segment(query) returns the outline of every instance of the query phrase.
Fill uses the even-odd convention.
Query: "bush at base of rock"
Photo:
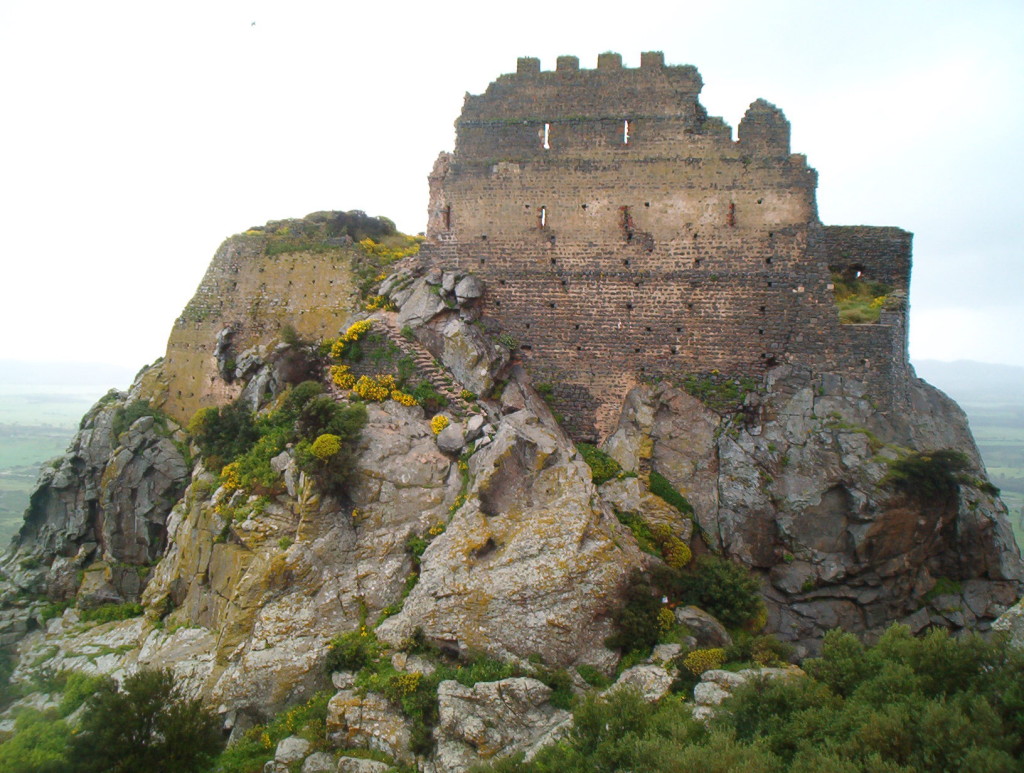
[[[719,668],[724,664],[726,657],[725,650],[720,648],[711,648],[693,650],[684,657],[683,662],[684,667],[693,674],[698,676],[706,671]]]

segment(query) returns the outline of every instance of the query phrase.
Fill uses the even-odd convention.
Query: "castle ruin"
[[[555,71],[541,71],[538,58],[519,58],[517,72],[500,76],[482,95],[468,95],[457,122],[455,152],[440,154],[430,178],[428,249],[443,265],[476,273],[488,282],[484,311],[519,341],[524,362],[537,381],[551,382],[555,401],[576,437],[597,437],[611,427],[626,391],[644,378],[694,373],[760,377],[775,365],[792,364],[859,380],[882,411],[895,409],[904,401],[908,373],[906,308],[885,311],[877,324],[840,325],[830,276],[837,271],[885,283],[904,296],[909,288],[911,234],[896,228],[823,226],[818,219],[815,196],[817,177],[803,155],[790,153],[790,125],[779,108],[758,98],[739,124],[736,140],[722,119],[708,116],[698,100],[703,81],[694,66],[666,66],[662,53],[646,52],[639,68],[623,68],[620,54],[600,54],[596,69],[581,69],[577,57],[559,56]]]

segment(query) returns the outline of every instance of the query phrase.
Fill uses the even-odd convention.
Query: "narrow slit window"
[[[623,126],[623,145],[629,144],[631,137],[630,130],[631,132],[631,121],[625,118]]]
[[[451,205],[447,205],[444,211],[444,226],[445,230],[451,230]]]
[[[545,150],[550,148],[550,123],[545,123],[543,131],[543,141],[542,145]]]
[[[539,224],[541,228],[546,227],[546,206],[541,206],[540,211],[539,220]]]

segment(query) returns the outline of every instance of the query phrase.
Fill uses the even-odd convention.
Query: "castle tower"
[[[860,376],[885,392],[892,379],[877,376],[907,365],[903,315],[892,325],[872,325],[866,335],[840,329],[830,281],[830,260],[870,270],[879,258],[903,290],[909,281],[909,234],[898,254],[860,257],[858,245],[874,229],[824,229],[816,217],[816,176],[802,155],[791,153],[789,124],[780,109],[760,99],[751,104],[739,127],[737,140],[722,119],[708,117],[698,98],[703,83],[694,66],[666,66],[661,53],[643,53],[640,68],[623,68],[619,54],[601,54],[596,69],[581,69],[577,57],[559,56],[555,71],[541,71],[539,59],[521,58],[515,74],[502,75],[481,95],[468,95],[458,121],[455,152],[441,155],[431,175],[428,237],[443,263],[479,274],[488,283],[485,313],[496,318],[521,344],[523,357],[535,380],[551,382],[556,402],[576,437],[596,437],[609,429],[625,392],[644,378],[707,372],[758,377],[773,366],[792,362]]]

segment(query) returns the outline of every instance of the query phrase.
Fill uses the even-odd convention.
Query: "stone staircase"
[[[432,386],[449,400],[449,408],[457,414],[465,415],[471,412],[471,406],[461,395],[464,388],[424,346],[415,339],[406,338],[398,329],[395,312],[378,311],[369,318],[376,329],[384,333],[388,339],[413,361],[417,369]]]

